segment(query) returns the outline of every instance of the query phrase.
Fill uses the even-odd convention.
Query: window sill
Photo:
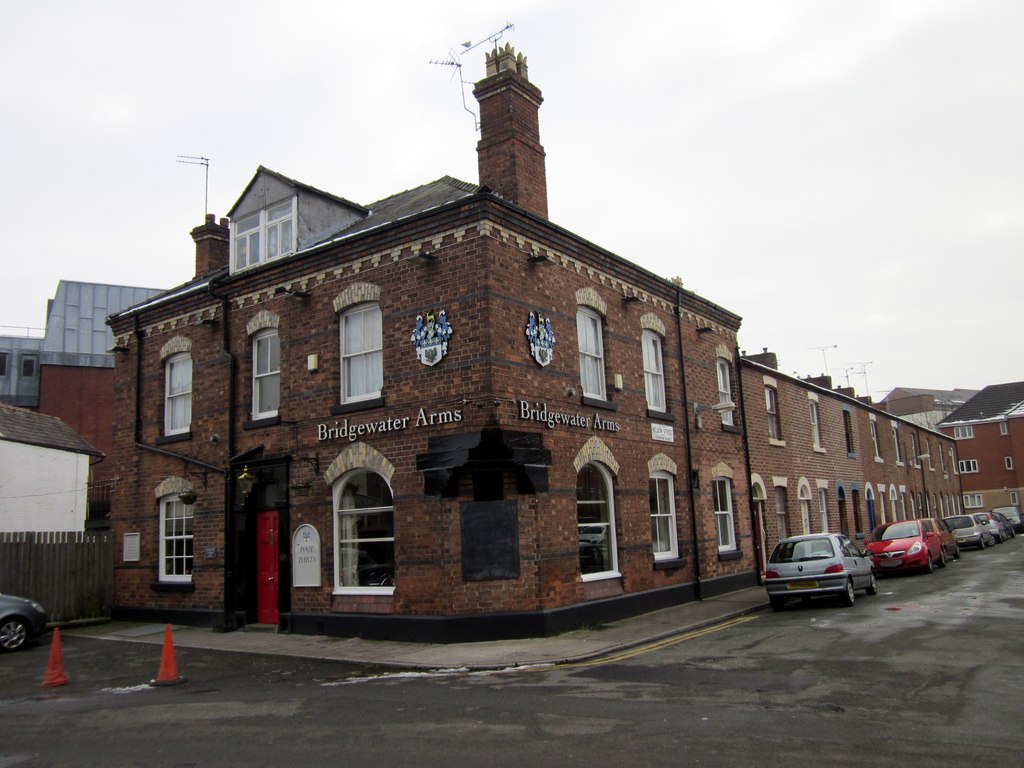
[[[195,584],[190,581],[186,582],[155,582],[150,584],[150,590],[157,593],[193,593],[195,590]]]
[[[279,415],[250,420],[243,423],[242,428],[244,430],[256,429],[264,427],[274,426],[280,424],[281,420]]]
[[[817,446],[813,446],[812,448],[813,452],[821,454],[826,454],[827,450],[823,447]]]
[[[581,397],[581,403],[586,406],[594,407],[606,410],[614,411],[618,411],[618,405],[612,401],[586,396]]]
[[[343,587],[334,589],[332,594],[336,596],[371,595],[393,595],[395,587]]]
[[[385,405],[384,396],[349,403],[345,403],[332,406],[330,410],[331,415],[339,415],[382,407]]]
[[[189,441],[192,439],[191,431],[170,435],[166,435],[160,436],[155,439],[155,444],[158,445]]]
[[[874,456],[874,462],[878,464],[880,464],[884,463],[884,459],[880,457],[876,456],[875,458]]]
[[[741,434],[742,431],[738,425],[732,424],[722,424],[722,431],[728,433]]]
[[[688,563],[687,558],[674,557],[676,558],[666,558],[654,561],[654,570],[673,570],[686,567]]]
[[[676,418],[674,414],[664,411],[653,410],[648,407],[647,412],[648,418],[663,421],[675,422]]]
[[[738,550],[721,551],[721,549],[718,554],[718,561],[729,561],[742,559],[742,551]]]
[[[583,582],[588,582],[604,580],[617,578],[621,578],[622,574],[617,571],[606,571],[602,572],[585,574],[581,574],[581,578]]]
[[[769,438],[769,445],[780,447],[786,447],[786,443],[784,440],[780,440],[775,438]]]

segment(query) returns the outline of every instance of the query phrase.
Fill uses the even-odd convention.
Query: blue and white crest
[[[555,340],[550,318],[540,318],[534,313],[530,311],[525,334],[529,341],[531,354],[537,363],[546,367],[552,360]]]
[[[424,365],[433,366],[444,357],[448,349],[448,341],[453,332],[452,326],[448,323],[445,310],[441,310],[438,314],[436,320],[434,314],[428,314],[426,320],[420,314],[416,319],[416,325],[410,340],[415,344],[417,357]]]

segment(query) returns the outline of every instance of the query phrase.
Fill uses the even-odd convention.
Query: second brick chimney
[[[544,149],[540,143],[538,112],[543,99],[540,90],[528,81],[527,59],[521,54],[517,55],[510,44],[486,54],[486,77],[475,85],[474,94],[480,106],[480,139],[477,146],[479,175],[479,183],[509,201],[544,218],[548,216]]]
[[[204,224],[194,229],[190,233],[196,245],[196,267],[195,278],[205,277],[229,266],[229,257],[230,231],[227,218],[222,218],[220,223],[215,223],[215,215],[208,213]]]

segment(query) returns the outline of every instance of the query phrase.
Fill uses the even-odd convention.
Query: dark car
[[[1022,516],[1020,508],[1016,506],[1007,506],[1003,507],[997,507],[991,511],[998,512],[1004,515],[1009,519],[1013,526],[1015,533],[1024,533],[1024,516]]]
[[[1016,534],[1013,523],[1008,516],[997,510],[993,510],[991,514],[998,522],[1004,535],[1004,540],[1008,539],[1015,538]]]
[[[13,651],[22,648],[30,638],[38,637],[45,631],[47,620],[46,610],[35,601],[0,593],[0,651]]]

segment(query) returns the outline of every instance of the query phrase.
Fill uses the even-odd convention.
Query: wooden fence
[[[47,610],[51,623],[110,617],[112,604],[113,534],[108,531],[82,532],[0,532],[0,592],[36,600]]]

